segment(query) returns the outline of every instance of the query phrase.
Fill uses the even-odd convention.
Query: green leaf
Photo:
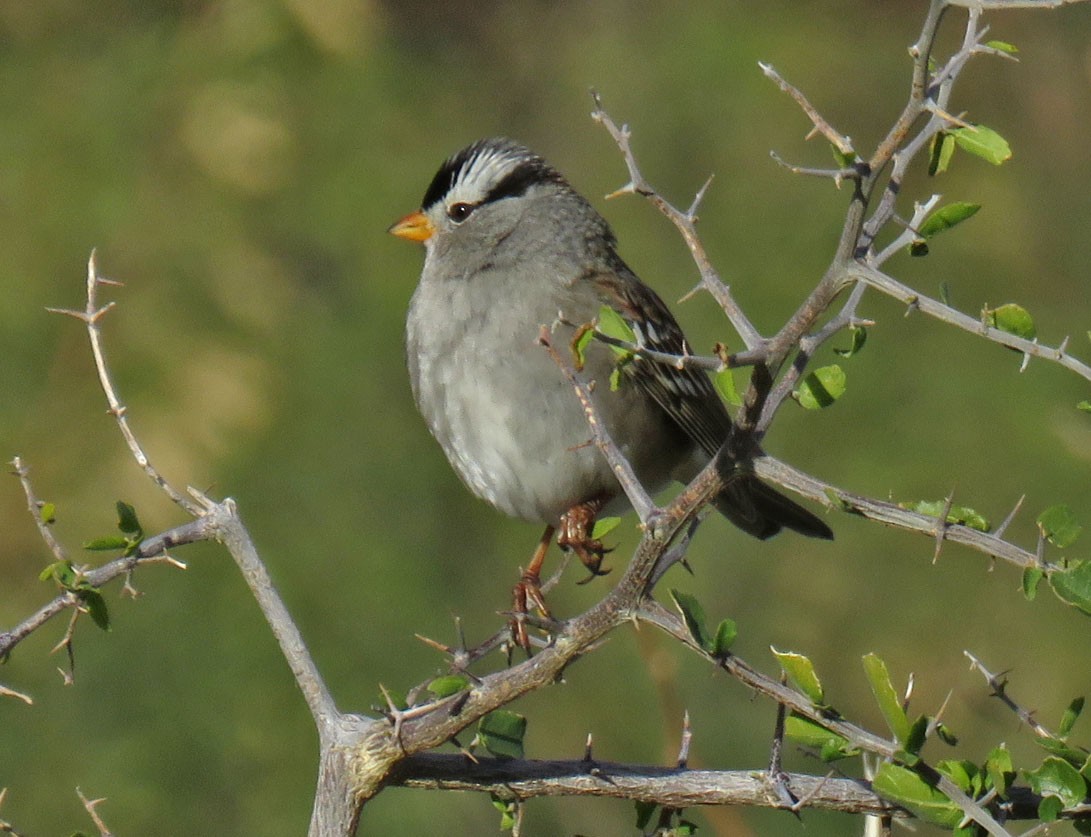
[[[65,588],[71,588],[76,579],[76,573],[70,561],[62,560],[47,565],[41,572],[39,576],[39,580],[44,581],[53,580],[61,586]]]
[[[514,829],[516,821],[518,806],[516,800],[512,799],[503,799],[495,794],[490,794],[491,803],[501,814],[500,830],[505,831],[509,831]]]
[[[954,152],[956,143],[954,137],[946,132],[938,132],[931,140],[928,173],[931,177],[946,172]]]
[[[1037,590],[1040,583],[1045,574],[1042,569],[1035,567],[1029,567],[1023,570],[1022,579],[1022,587],[1025,598],[1029,601],[1033,601],[1037,594]]]
[[[946,744],[950,746],[957,746],[959,740],[952,730],[942,722],[937,720],[934,727],[937,737]]]
[[[1012,152],[1006,140],[994,130],[983,125],[953,128],[948,131],[954,138],[960,148],[995,165],[999,165],[1012,157]]]
[[[918,756],[926,741],[927,732],[930,723],[933,719],[926,715],[921,715],[910,726],[905,741],[901,742],[904,749],[908,754],[914,757]]]
[[[867,337],[867,332],[866,328],[857,326],[850,329],[851,341],[850,346],[844,349],[834,348],[833,351],[840,356],[847,358],[851,357],[856,354],[864,347]]]
[[[636,827],[643,832],[650,823],[652,817],[658,806],[656,803],[637,800],[634,804],[637,816]]]
[[[856,755],[858,751],[845,737],[829,730],[812,720],[792,712],[785,720],[785,736],[803,746],[819,750],[824,761],[829,762],[842,758]]]
[[[807,409],[820,409],[831,405],[844,393],[846,386],[846,376],[839,365],[831,365],[817,369],[805,377],[800,383],[799,389],[792,394],[799,404]]]
[[[582,371],[586,362],[586,351],[590,341],[594,339],[595,333],[594,329],[585,325],[577,333],[571,344],[575,367],[577,371]]]
[[[1073,699],[1063,714],[1058,729],[1058,733],[1061,738],[1065,738],[1069,735],[1074,724],[1082,712],[1085,701],[1084,697],[1080,696]]]
[[[880,765],[872,784],[873,789],[883,797],[905,807],[923,820],[952,829],[960,823],[964,816],[962,809],[937,789],[927,783],[914,771],[892,763],[885,763]]]
[[[1076,405],[1079,410],[1087,412],[1091,412],[1091,401],[1083,400]]]
[[[621,517],[615,516],[608,516],[596,520],[592,528],[591,538],[595,540],[599,540],[615,530],[621,523]]]
[[[724,619],[719,624],[712,643],[711,653],[714,657],[721,658],[727,656],[733,643],[737,636],[737,627],[735,622],[730,619]]]
[[[469,678],[464,675],[445,675],[434,679],[428,685],[428,690],[438,698],[444,698],[463,691],[469,687]]]
[[[131,535],[138,535],[142,532],[142,528],[135,511],[132,506],[122,501],[118,500],[116,504],[118,515],[118,529],[124,533]]]
[[[873,693],[886,722],[897,741],[904,747],[909,739],[911,728],[900,699],[893,686],[885,662],[872,652],[863,657],[864,669]]]
[[[1050,795],[1042,798],[1039,804],[1037,812],[1039,820],[1044,823],[1052,822],[1056,821],[1064,807],[1064,804],[1059,797]]]
[[[736,386],[734,378],[733,370],[728,367],[714,374],[712,379],[715,389],[727,403],[733,406],[739,406],[743,403]]]
[[[498,757],[523,758],[524,754],[523,744],[527,722],[525,717],[507,710],[496,710],[481,718],[478,727],[478,738],[491,754]]]
[[[949,778],[965,793],[974,798],[982,794],[983,790],[983,777],[977,765],[967,760],[942,760],[937,763],[936,767],[941,773]]]
[[[690,594],[673,589],[668,592],[681,614],[691,637],[698,646],[707,652],[711,652],[713,645],[706,626],[706,617],[703,608],[697,599]]]
[[[771,646],[771,650],[784,671],[795,686],[816,705],[820,706],[824,705],[824,691],[813,664],[806,656],[793,652],[782,652]]]
[[[1008,54],[1015,54],[1019,52],[1018,48],[1011,44],[1000,40],[991,40],[985,43],[985,46]]]
[[[55,522],[56,518],[56,505],[51,502],[45,502],[40,505],[39,511],[42,521],[47,524],[51,524]]]
[[[94,539],[88,541],[83,544],[83,549],[91,551],[108,551],[122,549],[126,549],[130,544],[130,540],[122,536],[112,535]]]
[[[604,305],[600,309],[596,329],[604,335],[633,344],[637,343],[636,335],[632,328],[618,312],[609,306]],[[611,346],[614,353],[620,357],[630,357],[632,352],[617,346]]]
[[[1052,737],[1036,737],[1035,742],[1049,753],[1073,765],[1086,765],[1088,754],[1085,750],[1073,748],[1060,738]]]
[[[982,313],[983,322],[987,325],[1027,340],[1034,340],[1036,336],[1036,327],[1030,314],[1020,305],[1013,303],[1008,303],[993,309],[985,308]]]
[[[1091,615],[1091,561],[1084,561],[1065,570],[1056,570],[1049,575],[1050,584],[1056,595],[1064,601],[1076,607],[1086,613]]]
[[[1039,515],[1036,521],[1040,532],[1049,542],[1060,548],[1068,547],[1077,539],[1082,529],[1075,515],[1067,505],[1060,504],[1048,508]]]
[[[953,202],[933,211],[918,228],[917,232],[921,238],[928,239],[953,227],[977,213],[982,207],[978,204],[963,202]]]
[[[97,590],[89,589],[79,591],[79,596],[86,607],[93,622],[101,629],[105,631],[110,630],[110,621],[106,603],[102,595]]]
[[[1061,800],[1064,807],[1071,807],[1081,802],[1087,794],[1087,784],[1078,771],[1067,760],[1050,756],[1034,771],[1023,771],[1033,791],[1042,796],[1054,796]]]
[[[830,147],[835,161],[839,167],[843,169],[852,167],[857,160],[857,156],[855,152],[843,152],[832,143]]]
[[[971,508],[953,505],[948,509],[946,522],[950,524],[964,525],[976,530],[984,532],[990,531],[991,525],[987,519]],[[947,501],[915,501],[907,503],[900,503],[899,507],[925,515],[938,518],[943,512]]]
[[[1001,797],[1006,799],[1015,776],[1013,765],[1009,751],[1003,745],[992,750],[986,760],[985,767],[991,786]]]

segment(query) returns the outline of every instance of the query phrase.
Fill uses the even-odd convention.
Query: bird
[[[629,503],[603,453],[593,443],[585,412],[568,381],[536,339],[543,325],[569,338],[595,321],[604,305],[618,313],[631,329],[637,346],[677,356],[690,352],[683,331],[658,294],[638,278],[618,254],[618,240],[601,214],[545,159],[512,139],[493,137],[476,141],[446,158],[430,182],[419,207],[387,230],[399,238],[424,244],[424,266],[409,305],[406,326],[406,357],[413,397],[430,431],[469,490],[505,514],[545,525],[545,530],[514,591],[514,611],[526,613],[529,604],[548,614],[540,589],[540,570],[555,531],[560,548],[574,552],[595,576],[608,550],[591,533],[599,514],[625,510]],[[653,494],[672,481],[687,483],[719,452],[732,430],[732,418],[705,371],[658,362],[634,352],[619,366],[617,352],[593,339],[583,353],[583,374],[593,382],[592,399],[597,416],[646,489]],[[726,460],[726,486],[712,503],[732,524],[762,541],[787,528],[812,538],[833,539],[831,528],[811,512],[758,479],[743,456]]]

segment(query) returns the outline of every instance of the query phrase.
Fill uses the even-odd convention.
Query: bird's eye
[[[457,202],[448,207],[447,212],[449,218],[456,223],[460,223],[468,218],[476,208],[476,204],[461,202]]]

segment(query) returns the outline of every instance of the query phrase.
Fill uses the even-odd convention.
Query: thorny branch
[[[898,744],[829,714],[810,699],[731,654],[714,658],[696,642],[682,620],[650,598],[652,588],[693,530],[706,503],[723,485],[715,467],[707,468],[667,507],[657,508],[634,479],[626,487],[645,525],[641,542],[616,586],[592,609],[568,620],[547,623],[552,635],[532,658],[498,671],[469,676],[465,690],[441,699],[422,701],[428,683],[414,687],[408,708],[389,704],[378,719],[339,712],[230,500],[217,504],[192,491],[193,499],[171,487],[151,464],[131,428],[110,377],[101,343],[100,321],[113,304],[97,305],[97,287],[110,282],[97,276],[93,255],[89,263],[85,310],[61,312],[85,322],[108,407],[140,468],[195,520],[142,543],[135,553],[83,574],[95,587],[152,560],[164,560],[168,549],[199,540],[221,540],[234,557],[260,605],[307,700],[320,735],[320,764],[311,835],[354,834],[364,803],[388,784],[489,790],[518,799],[550,793],[603,793],[616,791],[631,777],[664,782],[660,788],[645,783],[622,794],[675,807],[731,801],[782,808],[786,800],[770,795],[763,777],[751,775],[736,797],[724,789],[725,773],[715,773],[712,788],[669,785],[700,775],[683,767],[661,770],[594,762],[589,753],[580,764],[550,763],[553,775],[541,778],[542,763],[477,761],[475,768],[461,756],[424,756],[424,751],[449,742],[484,715],[526,693],[556,682],[570,663],[597,646],[610,631],[636,620],[656,625],[754,691],[842,735],[856,747],[886,759],[898,759]],[[908,104],[868,161],[857,160],[851,143],[803,95],[765,64],[762,69],[801,105],[816,131],[831,141],[852,164],[831,171],[796,169],[853,185],[837,255],[814,291],[779,331],[768,339],[759,334],[711,263],[696,232],[697,210],[709,184],[703,186],[689,210],[678,210],[658,194],[641,175],[630,146],[630,132],[606,115],[596,94],[593,118],[606,128],[623,153],[631,179],[621,190],[648,197],[677,227],[698,266],[700,286],[719,302],[747,349],[727,358],[654,358],[706,368],[754,367],[732,444],[758,443],[816,351],[842,329],[863,322],[857,311],[866,287],[875,288],[929,314],[957,319],[966,315],[900,288],[878,270],[895,249],[873,250],[877,235],[896,219],[895,201],[903,172],[936,132],[959,121],[946,108],[952,85],[970,57],[987,51],[976,23],[982,9],[1062,5],[1060,0],[933,0],[914,52],[913,82]],[[835,488],[763,455],[753,462],[758,475],[836,507],[944,540],[960,541],[1023,566],[1040,566],[1040,556],[991,537]],[[788,780],[802,804],[852,810],[862,804],[883,815],[901,815],[872,795],[865,782],[789,775]],[[929,58],[941,17],[948,5],[968,6],[968,24],[962,48],[930,77]],[[989,811],[920,761],[916,768],[934,779],[937,787],[994,836],[1008,834]],[[1064,345],[1053,350],[978,326],[975,333],[1089,376],[1087,366],[1067,355]],[[76,605],[66,592],[0,638],[0,656],[53,616]],[[466,649],[461,637],[455,648],[429,643],[450,656],[451,669],[464,672],[499,643],[491,639],[477,649]],[[22,464],[15,462],[31,512],[51,552],[60,559],[64,550],[52,538]],[[852,290],[840,312],[819,329],[818,323],[841,293]],[[598,426],[589,399],[583,398],[592,432]],[[595,439],[608,457],[613,445],[604,433]],[[578,397],[584,395],[578,375],[569,375]],[[1013,811],[989,800],[992,809],[1013,817]],[[928,120],[915,136],[910,134],[923,116]],[[458,780],[439,775],[458,767]]]

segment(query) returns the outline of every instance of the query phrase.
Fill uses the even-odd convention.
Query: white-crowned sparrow
[[[571,337],[574,327],[594,321],[605,304],[620,313],[643,346],[675,354],[685,351],[685,335],[658,295],[639,280],[616,253],[616,239],[604,219],[547,161],[508,139],[490,138],[473,143],[444,162],[425,192],[420,209],[390,227],[391,234],[425,244],[424,268],[407,316],[407,352],[412,388],[418,407],[457,473],[472,492],[506,513],[548,526],[521,586],[537,605],[537,573],[555,527],[560,527],[559,544],[576,552],[593,573],[598,573],[604,548],[590,537],[590,524],[602,509],[628,505],[602,453],[591,443],[586,417],[570,385],[536,339],[543,323]],[[706,374],[636,357],[624,365],[619,388],[608,385],[617,358],[610,348],[594,340],[586,351],[584,373],[598,383],[592,394],[597,413],[644,485],[653,493],[671,480],[687,482],[722,448],[732,421]],[[742,461],[715,505],[734,525],[763,540],[788,527],[811,537],[832,538],[823,521],[753,477]]]

